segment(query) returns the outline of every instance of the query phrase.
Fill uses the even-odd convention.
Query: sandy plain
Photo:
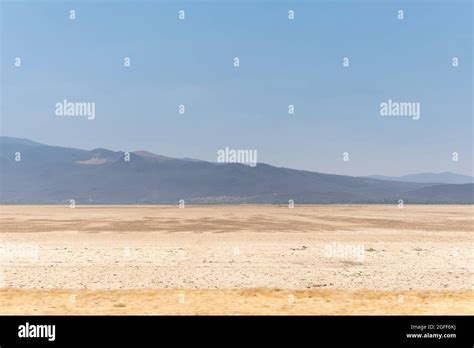
[[[333,314],[474,314],[473,275],[474,210],[472,205],[406,205],[402,208],[392,205],[297,205],[292,210],[285,206],[258,205],[168,206],[54,206],[2,205],[0,211],[0,314]]]

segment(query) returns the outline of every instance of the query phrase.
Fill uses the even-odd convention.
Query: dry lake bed
[[[179,207],[162,205],[152,206],[93,206],[1,205],[0,210],[0,314],[325,314],[474,314],[473,275],[474,210],[472,205],[405,205],[402,209],[395,205],[297,205],[291,209],[286,206],[266,205],[208,205]]]

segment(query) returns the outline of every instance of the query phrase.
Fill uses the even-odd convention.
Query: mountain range
[[[401,199],[406,203],[474,203],[474,186],[472,180],[468,183],[444,183],[439,181],[448,173],[434,174],[433,180],[426,174],[419,174],[427,179],[410,182],[406,177],[397,178],[383,177],[353,177],[277,167],[262,163],[254,167],[236,163],[216,163],[191,159],[179,159],[159,155],[146,151],[138,151],[129,153],[101,148],[86,150],[41,144],[30,140],[1,136],[0,141],[0,203],[47,204],[66,204],[73,198],[78,204],[175,204],[181,199],[188,203],[254,203],[287,204],[290,199],[297,203],[396,203]]]
[[[367,177],[383,180],[396,181],[412,182],[423,183],[432,183],[455,184],[461,184],[474,183],[474,178],[470,176],[463,175],[449,172],[443,172],[439,173],[423,173],[411,174],[397,177],[393,177],[378,175],[372,175]]]

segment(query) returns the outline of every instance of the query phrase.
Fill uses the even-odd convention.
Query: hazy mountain
[[[197,160],[169,158],[144,151],[128,153],[103,149],[84,150],[39,144],[25,139],[0,137],[0,203],[66,203],[72,198],[78,203],[128,204],[139,203],[176,203],[181,199],[191,203],[287,203],[290,198],[297,203],[393,203],[403,198],[406,203],[473,203],[473,185],[440,185],[382,180],[320,173],[276,167],[261,163],[254,168],[240,164],[220,164]],[[21,161],[14,161],[17,154],[21,154]]]
[[[405,193],[404,196],[407,201],[412,201],[414,200],[420,203],[444,202],[445,203],[473,202],[473,184],[444,184],[440,185],[428,186]]]
[[[411,174],[403,176],[397,177],[393,177],[376,175],[368,176],[369,178],[373,178],[382,180],[397,181],[411,182],[422,183],[431,183],[454,184],[461,184],[474,183],[474,178],[470,176],[463,175],[450,172],[444,172],[440,173],[425,173]]]

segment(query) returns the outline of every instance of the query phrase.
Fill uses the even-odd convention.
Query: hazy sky
[[[234,149],[257,149],[258,161],[280,166],[332,173],[355,175],[381,174],[396,175],[429,171],[451,171],[472,175],[473,108],[472,69],[472,1],[313,1],[104,1],[72,2],[2,1],[1,134],[22,137],[49,144],[89,149],[100,147],[126,151],[145,149],[163,155],[216,161],[216,153],[227,146]],[[95,120],[80,117],[59,117],[55,115],[55,104],[65,99],[76,102],[96,102]],[[408,117],[382,117],[379,104],[388,100],[420,103],[421,115],[418,121]],[[288,115],[288,104],[295,104],[295,115]],[[178,20],[179,9],[185,10],[186,20]],[[69,20],[69,10],[76,10],[76,20]],[[124,57],[131,57],[131,67],[124,67]],[[240,57],[240,67],[233,67],[233,57]],[[459,57],[459,67],[452,67],[452,57]],[[452,162],[452,152],[459,152],[459,162]],[[187,108],[183,116],[177,112],[181,103]],[[289,9],[295,10],[295,20],[288,20]],[[343,57],[350,57],[349,67],[343,67]],[[399,9],[404,9],[404,20],[397,19]],[[15,57],[21,57],[21,67],[15,67]],[[349,152],[349,161],[343,161],[343,152]]]

